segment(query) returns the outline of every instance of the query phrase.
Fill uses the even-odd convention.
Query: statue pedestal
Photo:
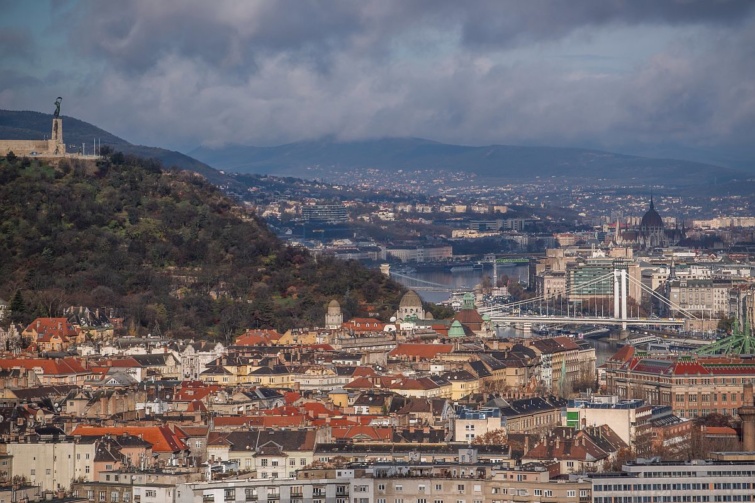
[[[53,118],[51,138],[48,141],[48,153],[52,155],[63,155],[67,152],[63,140],[63,128],[62,119],[58,117],[59,118]]]

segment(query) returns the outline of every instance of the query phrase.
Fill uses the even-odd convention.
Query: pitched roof
[[[235,344],[241,346],[275,345],[282,336],[283,335],[274,330],[268,329],[249,329],[243,334],[236,338]]]
[[[433,344],[411,343],[404,343],[399,345],[388,353],[388,357],[401,357],[419,359],[431,359],[435,358],[440,354],[447,354],[452,352],[453,348],[453,344]]]
[[[15,359],[0,359],[0,369],[24,368],[28,370],[41,369],[43,375],[51,376],[56,375],[65,375],[90,374],[91,372],[81,365],[78,360],[73,358],[53,359],[29,358],[17,358]]]
[[[366,425],[350,425],[352,426],[340,427],[332,427],[331,430],[334,439],[372,440],[387,441],[391,441],[393,434],[393,430],[389,427],[378,427]]]
[[[170,453],[188,449],[181,437],[184,435],[173,431],[167,426],[113,426],[101,427],[86,425],[78,425],[71,433],[72,436],[77,436],[88,437],[109,435],[122,435],[125,433],[139,437],[152,444],[153,453]]]
[[[358,332],[363,331],[367,332],[374,331],[383,331],[386,324],[374,318],[353,318],[348,321],[343,323],[344,328]]]
[[[314,449],[316,432],[314,429],[259,429],[250,431],[234,431],[227,434],[226,439],[231,445],[231,451],[258,450],[262,447],[271,443],[279,445],[283,451],[311,451]]]
[[[65,339],[69,337],[76,337],[77,333],[76,329],[69,322],[67,318],[37,318],[25,328],[24,332],[36,332],[40,338],[46,336],[56,335]]]

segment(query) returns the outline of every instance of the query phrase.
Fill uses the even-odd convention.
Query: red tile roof
[[[301,399],[302,395],[298,392],[292,391],[291,391],[283,393],[285,403],[289,405],[293,404]]]
[[[635,352],[635,346],[629,345],[624,346],[613,355],[609,359],[609,361],[618,362],[626,362],[630,360],[634,356]]]
[[[695,361],[686,361],[682,360],[676,362],[673,366],[671,373],[676,376],[683,375],[709,375],[710,373],[706,368],[699,363]]]
[[[17,358],[15,359],[4,359],[0,360],[0,369],[4,369],[23,368],[29,370],[37,368],[41,369],[43,374],[51,376],[58,375],[64,375],[87,374],[91,373],[77,360],[73,358],[53,359],[29,358]]]
[[[342,325],[345,329],[352,330],[357,332],[362,331],[366,332],[379,331],[383,331],[386,324],[374,318],[353,318]]]
[[[38,318],[28,325],[24,331],[25,333],[34,332],[39,333],[40,338],[46,336],[57,335],[64,339],[64,340],[69,337],[76,337],[78,333],[71,323],[70,324],[66,318]]]

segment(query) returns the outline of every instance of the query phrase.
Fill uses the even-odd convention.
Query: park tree
[[[10,309],[11,313],[10,316],[11,321],[15,323],[22,323],[27,321],[27,308],[21,290],[17,290],[12,299],[10,305]]]

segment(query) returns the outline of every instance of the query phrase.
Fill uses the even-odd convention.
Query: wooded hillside
[[[386,318],[397,308],[402,286],[355,262],[343,262],[328,258],[315,259],[305,250],[288,247],[278,240],[257,217],[238,206],[198,174],[180,171],[164,171],[159,163],[115,153],[96,165],[64,160],[56,169],[37,160],[8,157],[0,160],[0,290],[0,297],[9,301],[16,297],[15,321],[24,322],[39,316],[58,316],[64,306],[115,307],[122,313],[131,332],[156,331],[181,337],[215,337],[226,340],[247,327],[286,329],[299,326],[322,326],[327,302],[335,297],[342,305],[345,317],[364,313],[364,306],[373,306]],[[17,291],[22,295],[24,309],[19,309]]]

